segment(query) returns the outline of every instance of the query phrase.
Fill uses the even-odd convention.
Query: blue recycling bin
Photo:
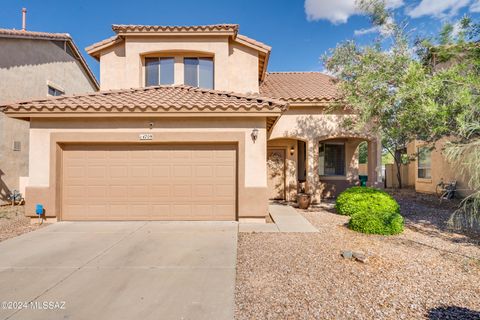
[[[43,214],[44,210],[43,205],[41,204],[36,204],[36,214],[40,216],[41,215]]]

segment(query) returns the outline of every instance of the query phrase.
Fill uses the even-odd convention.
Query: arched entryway
[[[267,144],[267,182],[270,200],[276,200],[295,201],[297,192],[304,191],[306,186],[307,174],[307,142],[301,139],[293,138],[280,138],[269,140]]]

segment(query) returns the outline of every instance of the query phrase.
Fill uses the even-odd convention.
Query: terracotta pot
[[[311,199],[311,195],[309,194],[301,193],[297,195],[297,203],[299,208],[302,209],[308,209],[309,205],[310,207]]]

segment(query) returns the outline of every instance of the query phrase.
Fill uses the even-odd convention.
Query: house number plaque
[[[139,139],[142,140],[152,140],[153,138],[153,134],[152,134],[146,133],[148,134],[139,134]]]

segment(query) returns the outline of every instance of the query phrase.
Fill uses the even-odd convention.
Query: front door
[[[269,199],[274,200],[285,200],[285,150],[281,149],[268,149],[267,156],[267,167],[268,181]]]

